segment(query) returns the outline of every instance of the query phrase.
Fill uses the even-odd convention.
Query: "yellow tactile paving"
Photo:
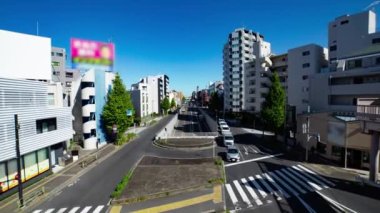
[[[134,212],[137,213],[144,213],[163,212],[168,211],[193,205],[201,203],[208,201],[213,200],[214,203],[218,203],[222,202],[222,196],[221,187],[219,184],[218,186],[214,186],[213,193],[208,194],[188,199],[171,203],[139,210]]]
[[[120,213],[122,208],[122,206],[120,205],[115,205],[114,207],[113,205],[109,213]]]

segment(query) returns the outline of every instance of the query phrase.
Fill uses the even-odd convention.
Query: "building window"
[[[4,192],[4,191],[8,190],[8,180],[7,176],[6,167],[5,163],[0,163],[0,193]]]
[[[25,175],[27,180],[32,178],[38,174],[37,157],[36,152],[33,152],[25,155],[24,156],[24,161]]]
[[[39,174],[40,174],[48,170],[49,168],[49,164],[47,150],[45,147],[44,149],[38,150],[37,153],[38,166],[38,170]]]
[[[337,49],[337,45],[334,45],[330,46],[330,51],[336,51]]]
[[[348,70],[349,69],[359,68],[362,67],[362,61],[361,59],[357,59],[355,60],[349,60],[347,66]]]
[[[51,52],[51,56],[54,56],[54,52]]]
[[[52,63],[52,66],[60,66],[60,62],[54,61],[52,61],[51,65]]]
[[[375,44],[379,44],[380,42],[380,38],[374,38],[373,40],[372,38],[372,43]]]
[[[343,22],[342,20],[340,24],[342,25],[350,23],[349,22],[349,20],[344,20]]]
[[[71,72],[66,72],[65,74],[66,78],[73,78],[73,73]]]
[[[304,68],[306,68],[310,67],[310,63],[305,63],[301,66]]]
[[[303,75],[302,78],[303,80],[307,80],[308,79],[308,75]]]
[[[38,120],[36,122],[36,128],[37,134],[43,133],[56,130],[57,128],[57,119],[55,118],[48,118],[50,119],[46,119]]]
[[[343,148],[336,146],[332,146],[331,154],[334,156],[340,157],[342,155],[343,149]]]
[[[301,54],[304,56],[310,55],[310,51],[305,51]]]
[[[57,56],[62,57],[63,57],[63,53],[56,53]]]
[[[48,93],[48,104],[52,106],[53,105],[55,105],[54,93]]]

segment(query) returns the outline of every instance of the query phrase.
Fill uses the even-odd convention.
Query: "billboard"
[[[101,67],[105,67],[109,70],[112,70],[113,65],[114,61],[114,43],[108,43],[95,41],[72,38],[70,43],[71,49],[71,54],[72,64],[74,68],[82,68]]]

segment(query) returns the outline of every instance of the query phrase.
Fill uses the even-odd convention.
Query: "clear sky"
[[[111,0],[99,1],[67,0],[63,1],[51,0],[0,0],[0,29],[30,34],[36,34],[36,23],[39,22],[39,35],[52,38],[52,45],[66,48],[69,54],[69,42],[72,37],[103,41],[112,40],[116,46],[116,54],[115,71],[119,72],[128,87],[146,75],[167,74],[170,78],[170,89],[183,90],[187,96],[198,86],[205,88],[208,82],[222,79],[222,49],[229,33],[236,28],[245,27],[264,35],[266,41],[271,42],[273,53],[284,53],[290,48],[310,43],[314,43],[325,46],[327,42],[327,28],[328,22],[339,16],[363,11],[373,0],[216,0]]]

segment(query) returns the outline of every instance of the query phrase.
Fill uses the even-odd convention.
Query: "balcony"
[[[379,122],[380,124],[380,106],[376,105],[358,105],[357,108],[357,113],[356,115],[357,119],[361,120]]]

